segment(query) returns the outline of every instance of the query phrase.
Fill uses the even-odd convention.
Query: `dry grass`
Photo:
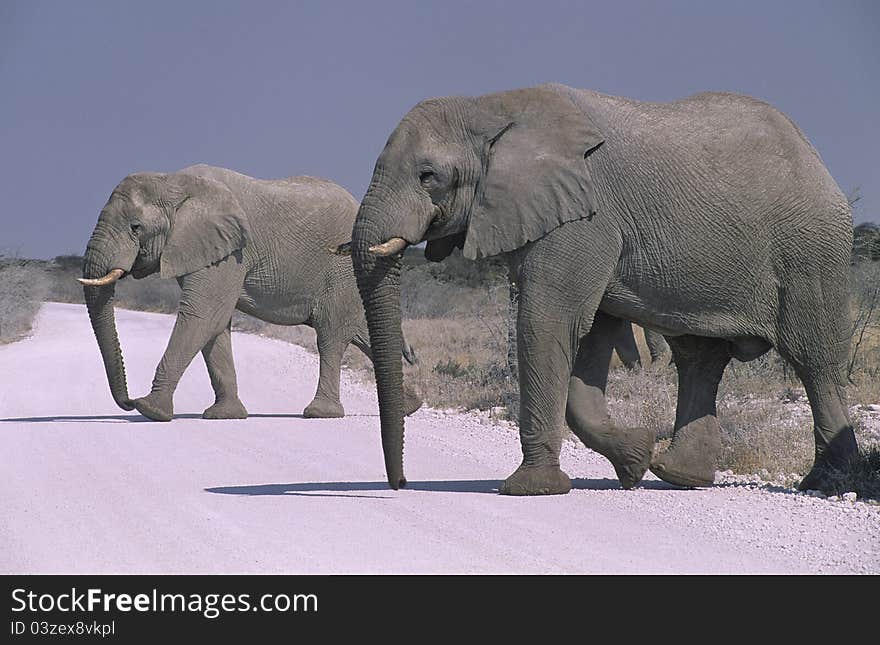
[[[800,383],[776,352],[772,351],[749,363],[731,361],[720,384],[717,409],[722,440],[722,452],[719,468],[737,473],[755,473],[766,471],[775,474],[806,473],[812,462],[814,444],[810,411]]]
[[[843,470],[836,470],[831,475],[832,484],[838,495],[850,491],[856,492],[859,498],[880,499],[880,450],[876,446],[864,451],[865,459],[854,463],[853,465]]]
[[[722,453],[718,468],[739,473],[760,473],[764,471],[777,479],[790,473],[806,474],[812,463],[814,448],[812,415],[808,406],[793,407],[778,400],[762,399],[747,395],[743,398],[727,397],[719,403],[719,423],[721,427]]]
[[[516,384],[510,376],[506,358],[506,337],[500,338],[487,324],[502,324],[503,320],[466,318],[462,319],[414,319],[404,321],[404,332],[407,339],[416,349],[418,362],[406,370],[407,378],[423,396],[430,406],[443,408],[485,409],[516,407]]]
[[[83,288],[75,279],[81,276],[81,258],[77,256],[61,256],[51,261],[10,259],[0,256],[0,343],[18,340],[29,332],[42,302],[47,301],[83,304]],[[115,305],[120,308],[163,313],[177,312],[180,290],[175,280],[162,280],[154,275],[139,281],[127,278],[117,283]]]
[[[666,439],[671,437],[675,414],[677,376],[674,368],[665,362],[660,362],[629,370],[623,367],[611,368],[606,391],[609,413],[617,425],[624,427],[643,427],[653,430],[658,440]]]
[[[16,341],[27,335],[32,329],[33,322],[42,302],[46,299],[50,288],[50,278],[40,264],[25,260],[11,260],[0,257],[0,343],[7,343]]]

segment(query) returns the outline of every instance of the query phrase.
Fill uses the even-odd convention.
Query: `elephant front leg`
[[[568,388],[566,419],[570,428],[587,447],[603,455],[612,463],[623,488],[628,489],[634,487],[641,479],[651,463],[655,436],[654,432],[646,428],[623,428],[613,425],[607,410],[605,392],[611,355],[623,327],[623,332],[631,334],[630,323],[597,311],[589,334],[581,340]]]
[[[232,255],[218,263],[182,277],[179,281],[182,290],[177,319],[164,355],[157,368],[149,395],[132,401],[136,409],[145,416],[156,421],[170,421],[173,416],[173,395],[182,375],[197,353],[228,326],[244,279],[240,259]]]
[[[222,331],[205,345],[202,351],[213,389],[215,393],[215,403],[203,412],[203,419],[245,419],[248,415],[247,410],[238,397],[237,381],[231,346],[231,319]]]
[[[173,417],[173,395],[183,373],[208,338],[201,338],[193,323],[182,319],[179,315],[164,355],[157,368],[149,395],[135,399],[132,402],[136,410],[149,419],[156,421],[170,421]]]
[[[561,470],[559,462],[568,383],[572,365],[571,330],[568,325],[529,320],[520,313],[517,333],[520,392],[520,432],[523,460],[519,468],[505,480],[499,492],[508,495],[547,495],[568,493],[571,488],[570,477]]]

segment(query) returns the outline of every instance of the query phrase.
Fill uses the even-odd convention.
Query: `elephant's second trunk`
[[[400,301],[400,275],[402,262],[399,255],[384,257],[371,253],[370,247],[382,242],[369,222],[358,219],[353,232],[352,253],[358,285],[365,309],[368,326],[379,401],[382,443],[388,482],[393,490],[406,485],[403,470],[404,402],[402,375],[402,339]]]
[[[116,328],[113,301],[115,293],[115,280],[101,286],[84,285],[84,296],[93,330],[101,353],[112,396],[119,407],[125,410],[133,409],[128,393],[124,364]],[[111,274],[112,267],[107,267],[105,262],[99,259],[94,251],[88,250],[83,263],[83,275],[85,279],[97,280]]]

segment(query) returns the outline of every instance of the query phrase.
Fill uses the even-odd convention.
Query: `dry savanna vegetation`
[[[426,263],[419,249],[410,249],[406,256],[401,301],[405,337],[416,351],[417,363],[405,366],[405,376],[432,407],[460,410],[481,410],[490,416],[516,421],[518,402],[517,381],[512,371],[515,349],[506,265],[498,258],[469,263],[456,253],[442,263]],[[811,465],[814,446],[810,409],[800,383],[778,354],[772,351],[753,362],[729,364],[719,390],[718,407],[724,453],[717,468],[793,486]],[[848,368],[850,409],[859,443],[868,458],[862,472],[841,474],[841,490],[854,490],[861,496],[880,497],[880,253],[880,229],[870,224],[856,227],[852,277],[852,352]],[[74,277],[79,276],[81,257],[64,256],[48,262],[0,259],[0,342],[11,342],[27,334],[41,300],[82,303],[82,292]],[[610,412],[618,424],[654,429],[660,446],[671,437],[675,410],[677,375],[668,358],[651,364],[641,331],[635,328],[643,365],[629,370],[614,359],[607,392]],[[116,305],[123,308],[168,313],[176,312],[179,290],[175,282],[151,277],[140,281],[124,280],[118,284]],[[280,327],[237,313],[232,323],[237,329],[285,340],[316,351],[313,330],[303,327]],[[346,365],[364,380],[372,379],[369,361],[352,346],[346,352]]]

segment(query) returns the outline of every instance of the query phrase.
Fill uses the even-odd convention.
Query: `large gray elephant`
[[[123,410],[135,409],[153,420],[168,421],[173,417],[173,393],[184,371],[199,351],[203,354],[217,401],[202,413],[208,419],[246,418],[247,412],[239,398],[231,345],[230,326],[234,308],[279,326],[305,324],[316,330],[321,372],[314,400],[302,412],[305,417],[342,417],[345,413],[339,398],[340,368],[343,352],[350,342],[370,356],[368,333],[350,259],[329,253],[330,244],[349,238],[358,203],[345,189],[327,180],[309,177],[259,180],[222,168],[198,165],[171,174],[143,173],[129,175],[116,187],[100,215],[84,255],[83,278],[85,300],[104,363],[113,399]],[[148,395],[130,401],[112,305],[115,281],[129,274],[139,279],[157,272],[164,278],[176,278],[182,290],[176,323]],[[407,414],[420,406],[419,397],[407,390]],[[400,349],[411,362],[411,350],[404,342]]]
[[[457,245],[469,259],[505,253],[520,293],[517,323],[522,465],[504,481],[500,492],[517,495],[566,493],[571,481],[558,464],[565,421],[586,445],[610,459],[624,488],[635,486],[649,466],[661,479],[683,486],[711,485],[720,448],[715,396],[723,372],[730,359],[752,360],[774,347],[793,366],[806,389],[814,413],[815,464],[800,484],[801,489],[830,488],[829,470],[859,457],[845,402],[843,369],[848,351],[848,281],[852,228],[848,203],[809,142],[788,117],[762,101],[729,93],[705,93],[668,103],[641,102],[555,84],[473,97],[446,97],[421,102],[402,119],[380,155],[354,225],[352,244],[355,271],[369,324],[381,411],[382,438],[389,484],[395,489],[405,484],[402,455],[404,401],[401,387],[399,281],[401,248],[427,240],[426,256],[441,260]],[[613,339],[626,319],[661,332],[669,342],[680,379],[672,445],[652,461],[654,436],[648,429],[616,427],[608,417],[604,395]]]

